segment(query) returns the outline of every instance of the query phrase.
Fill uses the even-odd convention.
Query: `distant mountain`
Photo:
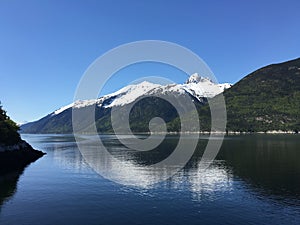
[[[145,81],[141,83],[129,85],[111,94],[103,96],[97,99],[78,101],[63,107],[37,121],[25,124],[21,126],[21,132],[28,133],[72,133],[72,109],[79,110],[84,110],[88,107],[95,107],[96,114],[95,116],[97,128],[99,132],[112,132],[110,117],[110,114],[112,107],[118,107],[121,111],[126,109],[132,102],[137,102],[132,109],[130,116],[131,129],[137,132],[144,132],[148,131],[148,124],[149,120],[156,116],[164,118],[166,122],[172,122],[178,115],[173,106],[162,99],[154,97],[158,95],[170,95],[179,97],[182,96],[189,96],[193,98],[196,105],[201,105],[205,104],[207,98],[211,98],[221,93],[232,85],[227,83],[223,84],[216,84],[209,79],[200,76],[199,74],[195,73],[183,84],[174,84],[164,85],[156,84]],[[169,124],[168,131],[178,130],[178,124],[173,122]],[[144,98],[140,101],[136,101],[142,98]]]

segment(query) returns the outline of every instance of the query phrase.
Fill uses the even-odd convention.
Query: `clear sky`
[[[95,59],[109,50],[119,45],[134,41],[154,39],[174,42],[188,48],[200,56],[211,68],[219,82],[229,82],[234,83],[252,71],[268,64],[279,62],[300,57],[300,0],[282,0],[271,1],[257,0],[207,0],[184,0],[180,1],[172,0],[139,0],[133,1],[127,0],[69,1],[59,0],[55,1],[37,0],[18,1],[12,0],[0,0],[0,99],[11,118],[18,122],[30,121],[38,119],[60,107],[72,102],[76,87],[85,70]],[[133,74],[121,79],[105,88],[105,92],[114,91],[128,83],[130,79],[134,79],[137,74]],[[166,69],[160,66],[151,68],[147,64],[144,68],[130,71],[136,73],[141,70],[148,75],[160,75],[160,70]],[[177,82],[184,82],[183,78],[178,79],[174,78]]]

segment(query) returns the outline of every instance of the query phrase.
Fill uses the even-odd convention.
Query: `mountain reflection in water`
[[[14,176],[10,181],[6,180],[0,184],[1,200],[0,224],[108,224],[117,224],[121,221],[125,224],[158,224],[162,221],[166,224],[294,224],[300,224],[300,166],[298,162],[300,158],[300,139],[298,135],[238,135],[225,137],[221,150],[211,165],[204,172],[200,166],[202,155],[208,141],[208,136],[200,136],[197,149],[191,159],[184,167],[175,164],[170,166],[178,167],[179,171],[168,179],[158,183],[152,183],[161,176],[155,169],[149,170],[147,166],[166,158],[172,152],[178,141],[178,137],[174,135],[167,136],[164,142],[154,150],[147,152],[140,152],[131,150],[125,147],[112,135],[102,135],[101,139],[108,150],[114,158],[124,162],[117,177],[123,183],[129,181],[141,181],[122,185],[111,181],[96,173],[89,165],[89,161],[82,156],[72,135],[23,135],[21,136],[36,148],[45,151],[47,155],[29,166],[20,177]],[[105,166],[109,171],[118,166],[117,161],[105,161],[100,154],[94,154],[97,149],[90,141],[90,147],[85,150],[95,157],[94,162],[99,163]],[[99,137],[83,136],[80,140],[89,141]],[[167,165],[159,173],[168,174],[169,169]],[[194,136],[190,135],[186,139],[188,144],[188,139]],[[107,178],[110,174],[104,174]]]

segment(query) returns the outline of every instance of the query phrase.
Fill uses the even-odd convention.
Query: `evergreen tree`
[[[9,145],[15,144],[19,142],[20,142],[21,139],[19,134],[18,132],[19,128],[17,124],[8,117],[5,110],[3,110],[1,103],[0,101],[0,144]]]

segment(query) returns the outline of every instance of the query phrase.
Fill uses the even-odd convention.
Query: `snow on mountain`
[[[208,78],[201,77],[199,74],[196,73],[191,75],[185,83],[186,84],[173,84],[164,86],[160,86],[160,92],[163,93],[172,92],[176,92],[180,94],[188,93],[197,98],[201,101],[201,98],[205,97],[206,98],[211,98],[221,93],[226,89],[230,88],[232,85],[228,83],[220,84],[216,84]]]
[[[147,81],[144,81],[144,82],[137,84],[129,85],[123,88],[116,92],[109,95],[108,96],[112,97],[116,97],[110,104],[103,106],[107,108],[115,106],[120,106],[128,104],[135,101],[137,98],[144,95],[152,90],[153,90],[162,86],[163,85],[151,83]]]
[[[76,108],[80,108],[85,107],[96,104],[100,102],[101,102],[102,98],[98,98],[100,99],[83,100],[79,100],[75,102],[60,108],[52,113],[51,115],[55,115],[59,114],[68,109],[73,107]]]
[[[195,73],[191,75],[186,82],[186,84],[197,83],[195,84],[208,81],[212,83],[214,82],[212,81],[208,78],[202,77],[197,73]]]
[[[104,96],[97,99],[87,100],[80,100],[63,107],[53,112],[52,115],[56,115],[72,107],[79,108],[85,107],[96,104],[105,108],[110,108],[116,106],[122,106],[134,102],[138,98],[142,96],[150,96],[157,93],[163,94],[170,93],[175,93],[180,95],[188,93],[197,98],[200,102],[203,97],[207,98],[211,98],[221,93],[226,89],[231,87],[232,85],[228,83],[221,84],[217,84],[212,81],[208,78],[201,77],[199,74],[195,73],[196,74],[192,74],[184,84],[172,84],[164,85],[156,84],[146,81],[136,84],[132,84],[125,87],[113,93]]]
[[[206,97],[207,98],[211,98],[221,93],[226,89],[230,88],[232,85],[228,83],[221,84],[217,84],[208,78],[201,77],[199,74],[195,73],[189,77],[185,84],[179,85],[192,95],[198,98]]]
[[[52,113],[52,115],[56,115],[59,114],[69,108],[73,107],[74,103],[72,103],[70,104],[60,108]]]

